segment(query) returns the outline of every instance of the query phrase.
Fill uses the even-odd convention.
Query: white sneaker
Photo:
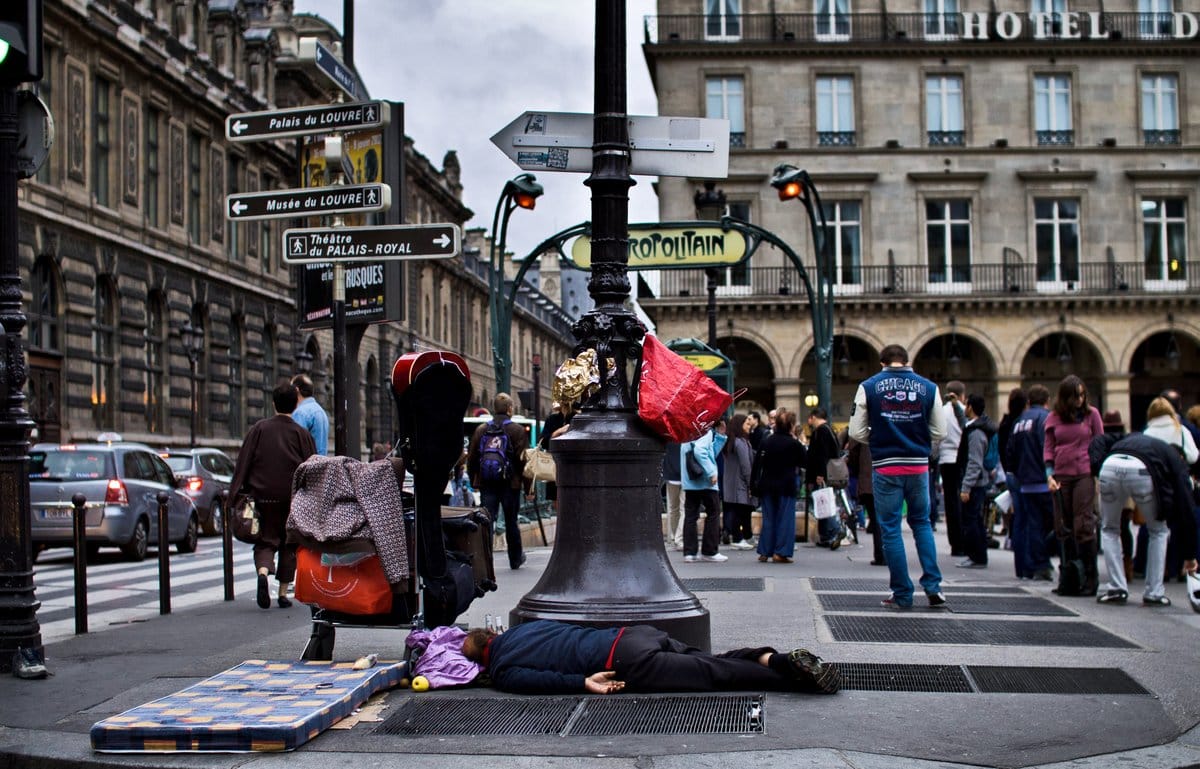
[[[754,548],[754,545],[745,540],[742,540],[732,543],[731,547],[738,550],[749,550]]]
[[[728,560],[728,557],[722,554],[718,553],[713,555],[701,555],[700,560],[707,562],[724,562]]]
[[[683,559],[685,563],[686,562],[696,562],[699,558],[695,555],[685,555]]]

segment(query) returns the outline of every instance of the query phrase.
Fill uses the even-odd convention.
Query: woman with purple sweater
[[[1095,596],[1098,586],[1097,559],[1097,517],[1095,509],[1096,490],[1088,453],[1092,439],[1103,433],[1102,418],[1097,409],[1088,403],[1086,386],[1078,376],[1070,375],[1061,380],[1053,410],[1045,420],[1044,459],[1049,490],[1053,496],[1055,532],[1060,540],[1073,539],[1078,555],[1084,566],[1084,578],[1080,595]]]

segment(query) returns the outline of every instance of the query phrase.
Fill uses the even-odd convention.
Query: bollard
[[[231,524],[232,516],[228,507],[228,492],[222,491],[216,495],[223,512],[222,527],[222,543],[224,582],[224,601],[234,601],[233,541]]]
[[[87,590],[86,571],[87,549],[85,532],[86,526],[85,496],[79,492],[72,496],[73,508],[74,580],[74,614],[76,635],[88,633],[87,608]]]
[[[168,507],[169,495],[165,492],[159,492],[157,496],[158,506],[158,546],[160,615],[171,614],[170,592],[168,525]]]

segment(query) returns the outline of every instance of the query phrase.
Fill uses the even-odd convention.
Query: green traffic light
[[[7,40],[0,39],[0,64],[2,64],[6,59],[10,50],[10,45]]]

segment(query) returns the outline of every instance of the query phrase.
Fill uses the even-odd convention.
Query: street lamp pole
[[[503,291],[505,282],[503,264],[507,246],[507,234],[509,219],[516,208],[533,209],[543,190],[533,174],[523,173],[506,182],[496,207],[493,223],[489,257],[489,314],[496,393],[511,391],[511,315],[505,320]],[[512,290],[514,297],[518,286],[515,282]]]
[[[724,215],[726,207],[726,196],[722,190],[717,190],[713,181],[708,181],[704,183],[704,189],[696,192],[694,201],[697,217],[702,220],[718,220]],[[716,349],[717,341],[717,310],[716,295],[719,273],[717,268],[707,268],[706,273],[708,340],[709,347]]]
[[[812,297],[813,303],[814,353],[817,381],[817,392],[820,403],[830,414],[832,405],[832,356],[833,334],[833,260],[829,248],[824,210],[816,187],[806,171],[787,164],[780,164],[774,171],[770,184],[777,189],[780,200],[799,199],[805,207],[813,237],[817,276],[817,285]]]
[[[534,422],[540,425],[541,410],[540,409],[540,374],[542,362],[542,358],[540,354],[535,352],[532,356],[533,401],[532,405],[534,414]]]
[[[510,625],[538,619],[554,619],[584,625],[607,627],[649,624],[688,644],[706,650],[710,645],[709,612],[678,580],[665,554],[661,532],[660,466],[665,443],[640,421],[630,386],[631,370],[640,355],[645,328],[626,304],[631,289],[628,274],[628,198],[631,152],[626,111],[626,12],[624,0],[597,1],[594,82],[593,167],[586,184],[592,190],[592,269],[588,287],[596,307],[581,318],[571,329],[579,341],[574,352],[595,351],[599,385],[585,400],[569,431],[549,442],[558,467],[559,509],[556,542],[549,561],[537,584],[510,613]]]
[[[194,327],[188,318],[180,329],[181,342],[189,363],[190,381],[190,436],[189,447],[195,447],[197,426],[197,396],[196,373],[197,363],[203,347],[204,330],[202,326]]]

